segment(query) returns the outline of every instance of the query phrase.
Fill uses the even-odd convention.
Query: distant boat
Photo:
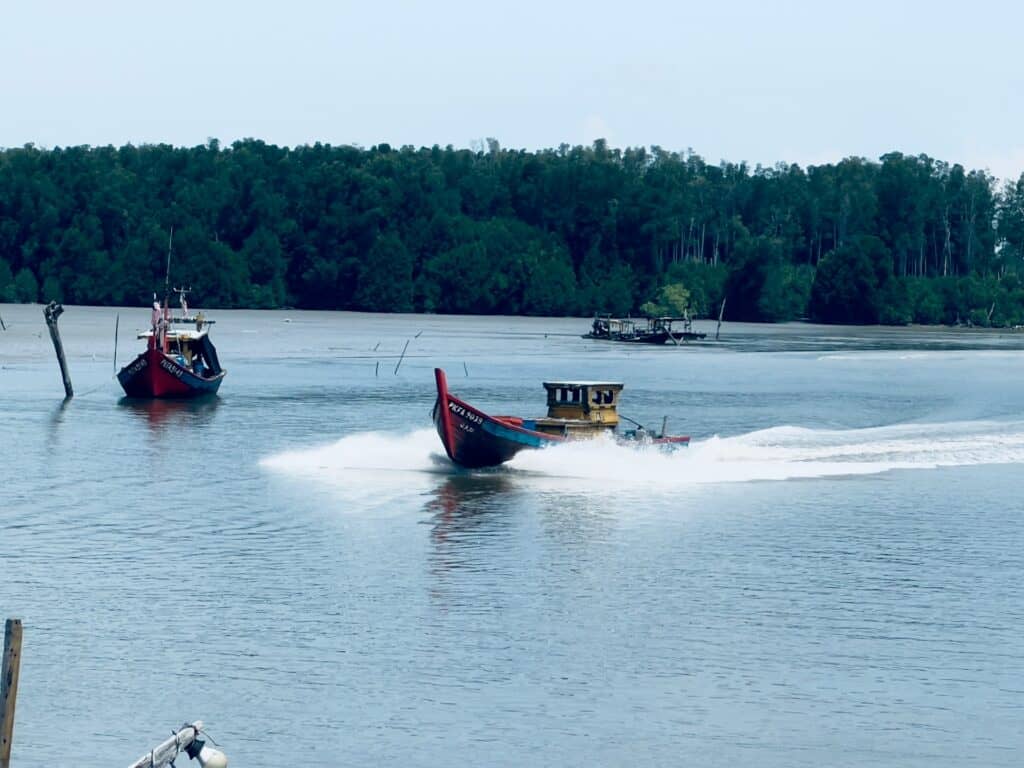
[[[610,434],[623,443],[636,445],[651,444],[672,448],[686,446],[691,439],[687,436],[668,436],[663,422],[662,434],[651,433],[642,427],[618,433],[619,418],[617,403],[623,384],[580,381],[546,382],[548,412],[547,417],[531,419],[508,416],[491,416],[448,392],[445,372],[438,368],[435,372],[437,398],[433,412],[433,420],[448,457],[456,464],[469,468],[478,468],[496,466],[508,461],[521,451],[557,445],[569,440],[592,438]]]
[[[227,372],[220,365],[216,350],[209,338],[209,328],[215,321],[205,319],[202,312],[189,316],[184,289],[177,289],[181,308],[181,314],[172,316],[166,297],[162,305],[154,299],[151,329],[139,333],[137,338],[147,340],[147,348],[117,374],[118,379],[128,397],[149,398],[187,398],[216,393]]]
[[[681,342],[699,341],[706,338],[706,333],[692,331],[692,322],[688,316],[678,317],[666,316],[646,319],[614,318],[610,316],[596,316],[593,321],[591,330],[581,337],[586,338],[631,343],[653,344],[657,345],[671,342],[677,345]]]

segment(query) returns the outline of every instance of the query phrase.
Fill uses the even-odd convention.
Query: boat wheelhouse
[[[586,382],[582,381],[565,381],[561,382],[542,382],[547,394],[547,417],[527,421],[539,431],[564,437],[589,436],[617,428],[619,423],[617,411],[618,398],[623,388],[623,383]]]

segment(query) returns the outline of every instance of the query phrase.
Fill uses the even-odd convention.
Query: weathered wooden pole
[[[119,313],[117,313],[115,321],[115,335],[114,348],[113,371],[116,376],[117,370],[117,353],[118,343],[119,321]]]
[[[197,721],[193,723],[187,723],[170,738],[166,740],[132,764],[129,768],[162,768],[170,764],[183,751],[189,752],[189,758],[194,753],[198,755],[202,763],[213,768],[219,768],[227,765],[227,758],[219,751],[204,747],[204,741],[199,738],[203,725],[202,721]]]
[[[396,376],[398,372],[403,360],[410,342],[410,340],[406,341],[399,359],[394,371],[394,373]]]
[[[63,306],[52,300],[44,309],[44,315],[51,336],[62,375],[66,398],[72,398],[74,393],[72,384],[68,370],[58,327],[57,320],[64,310]]]
[[[15,715],[15,708],[19,675],[22,641],[22,624],[20,619],[7,619],[5,624],[4,645],[4,652],[0,674],[0,768],[9,768]]]
[[[720,307],[720,310],[718,318],[718,323],[716,329],[716,333],[715,337],[716,341],[719,340],[719,335],[721,326],[723,319],[726,302],[727,297],[724,297]]]

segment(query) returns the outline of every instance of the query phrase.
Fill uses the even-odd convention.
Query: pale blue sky
[[[1024,168],[1024,4],[1014,2],[782,1],[568,3],[548,2],[313,2],[60,2],[3,2],[0,24],[0,146],[147,143],[198,144],[213,136],[226,143],[248,135],[286,146],[314,142],[466,145],[493,136],[505,147],[542,148],[606,137],[613,146],[658,144],[670,150],[692,148],[709,160],[818,163],[856,154],[873,158],[891,150],[921,153],[1016,178]]]

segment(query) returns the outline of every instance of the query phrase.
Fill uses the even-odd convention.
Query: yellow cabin
[[[543,382],[547,393],[548,417],[536,420],[536,431],[554,434],[582,436],[616,428],[618,424],[617,403],[623,384],[619,383],[585,382]]]

